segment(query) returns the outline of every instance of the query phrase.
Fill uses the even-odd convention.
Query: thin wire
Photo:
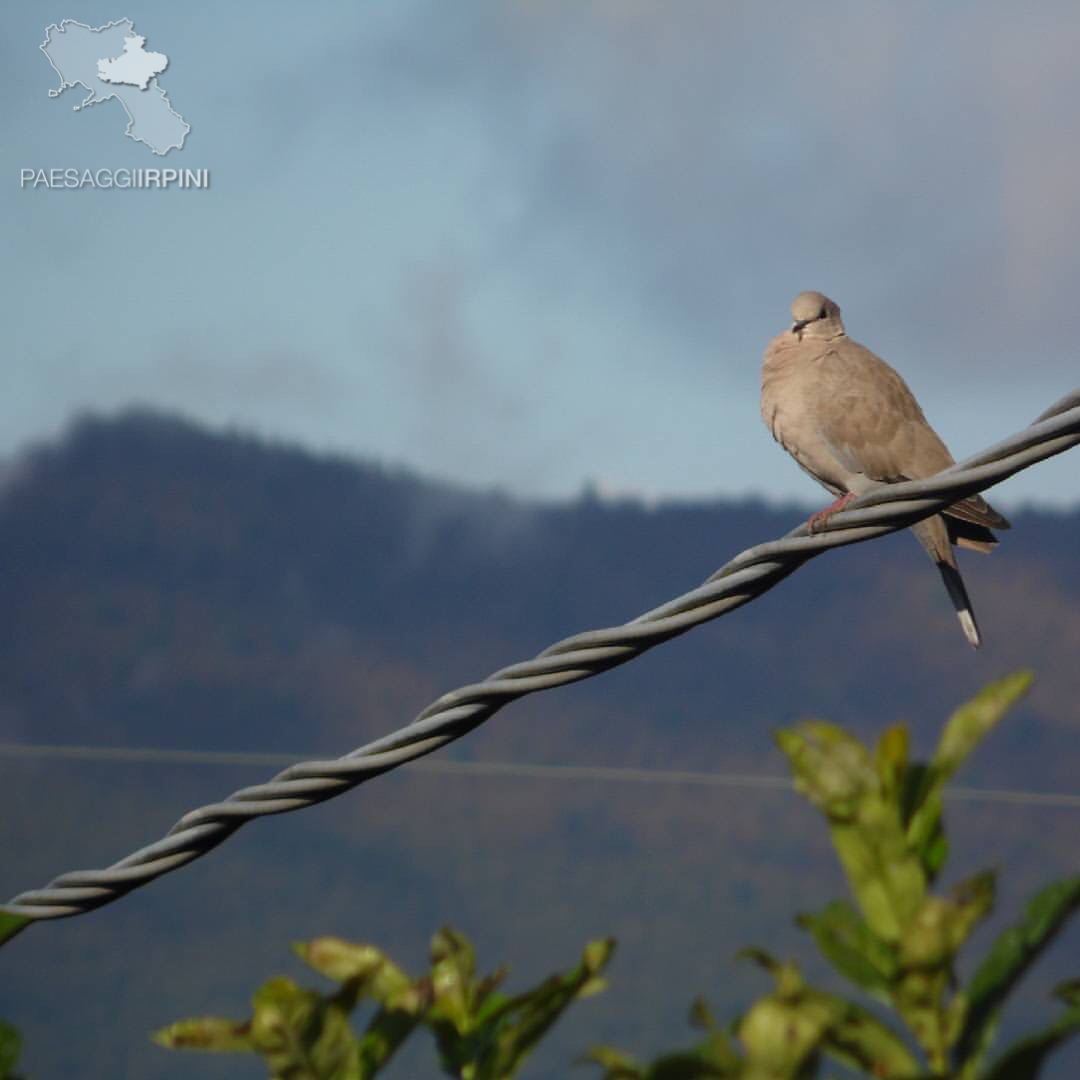
[[[791,778],[767,774],[727,773],[630,767],[559,765],[499,761],[454,761],[425,759],[406,763],[404,769],[432,774],[533,779],[559,782],[622,783],[725,788],[750,788],[795,791]],[[0,743],[0,757],[23,759],[41,758],[114,763],[137,763],[245,767],[259,767],[290,763],[300,755],[275,753],[177,750],[158,748],[109,747],[56,744]],[[945,796],[968,801],[1080,809],[1080,794],[971,787],[949,787]]]
[[[553,644],[533,659],[505,667],[482,681],[445,694],[423,710],[411,724],[333,760],[306,761],[289,766],[268,782],[240,789],[223,800],[186,813],[162,839],[137,850],[107,868],[72,872],[57,877],[44,888],[20,893],[0,910],[29,919],[59,918],[85,913],[209,852],[251,818],[295,810],[329,799],[373,777],[436,750],[476,728],[506,704],[526,694],[578,681],[634,659],[645,651],[757,598],[807,561],[831,548],[864,541],[904,528],[1080,442],[1080,393],[1078,389],[1050,407],[1034,424],[963,463],[927,480],[880,486],[858,498],[811,536],[804,524],[780,540],[758,545],[739,554],[699,587],[621,626],[583,632]]]

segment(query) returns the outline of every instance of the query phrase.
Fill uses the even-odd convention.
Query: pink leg
[[[807,526],[808,532],[812,534],[823,526],[831,516],[845,508],[855,497],[854,493],[848,492],[838,498],[824,509],[815,513],[808,519]]]

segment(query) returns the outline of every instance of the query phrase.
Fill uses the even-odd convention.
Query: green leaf
[[[975,925],[991,908],[994,896],[994,874],[986,872],[958,885],[948,896],[929,895],[899,944],[897,956],[900,972],[892,988],[891,1003],[909,1027],[935,1069],[944,1069],[964,1019],[964,1003],[961,996],[946,1000],[953,981],[955,956]]]
[[[833,901],[819,914],[800,914],[795,921],[810,932],[823,955],[836,970],[864,990],[884,1000],[888,1000],[888,988],[896,972],[895,948],[875,934],[858,913],[843,901]]]
[[[880,1080],[910,1080],[921,1075],[922,1071],[917,1060],[899,1035],[868,1011],[843,999],[817,991],[808,991],[831,1015],[821,1047],[826,1056],[854,1070],[860,1070]]]
[[[742,1070],[742,1063],[727,1042],[720,1043],[715,1039],[709,1039],[697,1047],[664,1055],[653,1062],[643,1075],[645,1080],[729,1080],[739,1077]]]
[[[434,1001],[432,1015],[450,1024],[458,1034],[464,1034],[471,1029],[474,993],[475,958],[472,946],[463,935],[449,927],[444,927],[432,938],[431,949],[432,970],[430,978]]]
[[[918,792],[916,797],[917,805],[907,826],[907,835],[910,848],[915,852],[929,880],[933,882],[943,865],[947,850],[942,820],[944,780],[935,785],[933,769],[927,769],[924,774],[924,785],[931,785],[925,790]]]
[[[5,944],[35,920],[26,917],[14,915],[0,911],[0,945]]]
[[[477,1008],[477,1015],[482,1016],[486,1010],[491,1008],[493,1004],[502,999],[503,995],[496,993],[497,988],[501,985],[507,974],[506,967],[500,967],[493,972],[485,976],[476,983],[475,996],[475,1004]]]
[[[869,754],[860,742],[836,726],[815,721],[777,734],[777,740],[792,764],[796,787],[826,814],[833,843],[864,918],[879,938],[895,943],[922,903],[926,890],[926,879],[921,863],[910,849],[901,820],[898,794],[887,791]],[[899,760],[897,749],[881,752],[892,755],[887,771]]]
[[[334,936],[323,936],[308,942],[293,943],[292,949],[301,959],[315,970],[333,980],[341,982],[352,979],[367,979],[384,967],[393,967],[382,952],[371,945],[350,943]]]
[[[605,985],[600,975],[611,956],[615,943],[609,940],[592,942],[585,947],[580,964],[570,972],[550,978],[527,992],[511,998],[494,990],[505,974],[501,970],[479,981],[474,978],[475,963],[472,949],[464,937],[448,929],[435,936],[432,951],[434,965],[429,980],[433,1002],[424,1019],[435,1036],[442,1067],[452,1075],[468,1077],[472,1080],[502,1080],[515,1074],[535,1044],[572,1001],[600,991]]]
[[[755,946],[748,946],[739,950],[734,957],[738,961],[747,961],[755,964],[769,973],[776,975],[782,970],[783,964],[767,951]]]
[[[1032,672],[1020,671],[990,684],[981,690],[974,699],[958,708],[948,720],[942,734],[937,751],[931,763],[938,778],[948,779],[982,739],[1002,718],[1005,714],[1029,689],[1033,681]]]
[[[335,937],[324,936],[307,943],[294,943],[293,950],[304,962],[327,977],[342,983],[341,989],[334,998],[335,1003],[349,1013],[360,1000],[370,997],[386,1008],[414,1013],[427,1006],[428,1002],[415,983],[380,951],[371,945],[351,943]]]
[[[720,1029],[708,1004],[703,997],[699,996],[692,1001],[688,1017],[688,1021],[691,1026],[710,1033],[717,1033]]]
[[[642,1067],[632,1058],[612,1047],[604,1045],[596,1045],[589,1048],[580,1059],[581,1063],[600,1065],[604,1070],[604,1080],[645,1080],[645,1073]]]
[[[533,1048],[573,1001],[597,992],[605,986],[600,974],[608,963],[615,947],[613,938],[590,942],[585,948],[580,964],[569,972],[551,977],[533,989],[505,1002],[488,1022],[494,1037],[475,1074],[477,1080],[507,1080],[516,1074]]]
[[[13,1071],[18,1062],[21,1051],[22,1038],[17,1029],[5,1022],[0,1021],[0,1080],[6,1080],[13,1075]]]
[[[908,770],[909,738],[908,730],[903,725],[896,725],[887,729],[878,740],[875,756],[875,764],[884,796],[891,801],[899,801]]]
[[[983,738],[1002,718],[1009,709],[1030,688],[1033,678],[1030,672],[1019,672],[991,684],[978,693],[974,699],[956,710],[947,722],[930,766],[917,770],[917,783],[907,793],[905,812],[908,840],[930,878],[934,878],[943,862],[946,850],[941,825],[943,792],[946,783]]]
[[[319,994],[304,990],[285,977],[275,977],[263,984],[253,996],[253,1016],[250,1025],[250,1033],[253,1045],[258,1052],[263,1053],[299,1039],[301,1033],[310,1020],[320,1000]]]
[[[356,1055],[359,1066],[359,1076],[364,1077],[375,1076],[380,1069],[387,1064],[393,1055],[421,1022],[422,1018],[419,1012],[412,1012],[402,1009],[380,1008],[356,1044]]]
[[[287,978],[279,977],[268,981],[255,993],[251,1035],[252,1045],[264,1057],[273,1075],[302,1077],[306,1080],[360,1080],[356,1040],[349,1027],[346,1014],[341,1008],[314,992],[301,989]]]
[[[761,998],[751,1006],[738,1024],[738,1037],[746,1052],[746,1075],[765,1077],[799,1077],[824,1041],[832,1016],[828,1005],[811,994],[801,993],[792,996],[775,993]]]
[[[734,1080],[741,1075],[742,1063],[725,1036],[715,1033],[696,1046],[663,1055],[647,1066],[638,1065],[634,1059],[610,1047],[592,1047],[581,1061],[605,1067],[604,1080],[715,1080]]]
[[[932,830],[922,841],[918,846],[917,853],[929,881],[935,881],[948,856],[949,846],[939,814],[938,819]]]
[[[992,908],[995,889],[995,877],[991,871],[978,875],[957,886],[949,896],[931,895],[927,897],[899,945],[898,958],[901,968],[908,971],[918,968],[929,972],[937,969],[951,970],[953,958],[976,924]]]
[[[153,1033],[151,1037],[154,1042],[166,1048],[193,1050],[219,1053],[234,1052],[254,1053],[255,1049],[250,1038],[250,1023],[210,1017],[204,1017],[178,1021]]]
[[[853,820],[857,802],[867,790],[880,790],[880,780],[863,745],[836,725],[815,721],[801,724],[798,729],[776,732],[777,743],[788,757],[794,773],[796,788],[828,816],[830,820]]]
[[[726,1037],[716,1032],[697,1046],[663,1055],[644,1068],[632,1058],[611,1047],[593,1046],[581,1060],[587,1063],[598,1064],[605,1068],[604,1080],[715,1080],[734,1080],[741,1075],[742,1063]]]
[[[1049,1054],[1074,1035],[1080,1032],[1080,1003],[1075,992],[1069,996],[1072,1001],[1071,1007],[1053,1023],[1041,1031],[1029,1035],[1012,1044],[990,1067],[984,1075],[983,1080],[1036,1080]]]
[[[1003,1002],[1032,963],[1050,943],[1069,918],[1080,906],[1080,875],[1047,885],[1030,900],[1021,921],[998,936],[983,962],[979,965],[962,995],[965,1017],[954,1053],[954,1062],[964,1065],[970,1057],[980,1055],[984,1049],[987,1035]]]
[[[913,763],[908,767],[900,792],[901,818],[911,849],[919,860],[929,882],[934,882],[946,860],[949,850],[943,822],[943,786],[932,792],[934,773],[932,766],[922,763]]]
[[[954,886],[950,891],[949,898],[952,908],[949,930],[953,950],[957,951],[965,942],[974,928],[993,908],[996,895],[996,874],[993,870],[982,872]]]

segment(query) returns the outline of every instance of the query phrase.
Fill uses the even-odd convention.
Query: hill
[[[8,473],[0,507],[0,738],[12,741],[338,754],[403,724],[435,697],[578,630],[620,622],[696,585],[741,548],[782,535],[809,512],[755,501],[658,505],[594,498],[544,504],[450,487],[380,466],[324,456],[137,410],[114,418],[84,418],[59,442],[31,450]],[[5,950],[9,974],[0,1013],[25,1027],[32,1075],[238,1076],[237,1062],[185,1061],[143,1044],[148,1029],[188,1012],[241,1012],[256,981],[289,965],[285,942],[324,931],[377,941],[418,967],[428,932],[448,920],[475,936],[491,967],[504,960],[525,980],[571,959],[587,937],[614,931],[622,940],[612,991],[567,1022],[531,1075],[556,1075],[591,1039],[645,1051],[677,1040],[690,995],[702,991],[728,1012],[760,989],[751,974],[731,975],[730,954],[755,937],[805,958],[811,949],[788,924],[794,907],[819,905],[840,889],[819,824],[792,794],[756,790],[445,776],[412,770],[390,775],[321,808],[253,825],[206,859],[96,914],[30,930]],[[1019,512],[997,552],[962,564],[987,642],[977,655],[967,647],[932,566],[907,534],[834,552],[809,564],[760,600],[602,677],[518,703],[445,753],[450,758],[781,774],[771,729],[811,713],[871,735],[905,719],[926,751],[946,712],[991,678],[1023,666],[1037,670],[1037,689],[963,774],[966,785],[1075,791],[1080,690],[1080,513]],[[6,896],[73,867],[108,862],[160,834],[183,810],[264,776],[264,769],[5,761],[0,820]],[[951,823],[974,866],[1004,864],[1003,917],[1033,883],[1075,868],[1075,811],[999,804],[956,804]],[[65,1042],[54,1039],[56,1009],[81,1020]],[[63,986],[49,975],[63,958]]]

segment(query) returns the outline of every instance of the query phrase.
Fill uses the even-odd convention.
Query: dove
[[[811,532],[856,497],[879,485],[931,477],[954,463],[952,455],[927,421],[908,385],[885,361],[847,336],[838,305],[819,291],[801,292],[792,303],[792,327],[771,340],[765,350],[762,372],[761,412],[767,428],[798,465],[838,498],[807,522]],[[967,640],[977,649],[981,638],[967,591],[956,563],[953,544],[987,554],[998,542],[991,529],[1009,529],[1009,522],[975,494],[910,527],[938,568]]]

